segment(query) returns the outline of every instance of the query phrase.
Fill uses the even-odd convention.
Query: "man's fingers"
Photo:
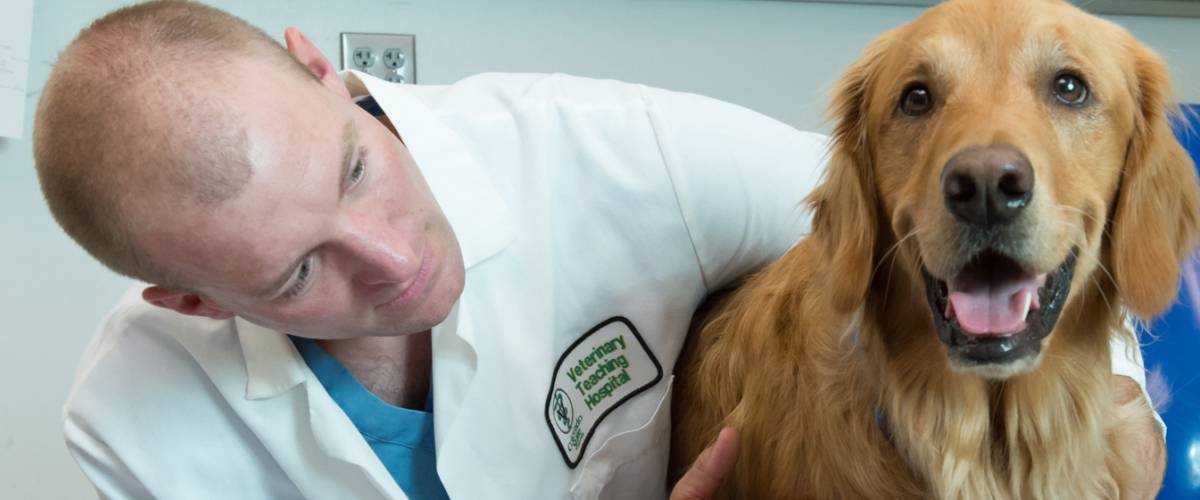
[[[726,427],[720,433],[715,443],[703,451],[697,458],[690,468],[676,484],[670,498],[672,500],[710,500],[732,470],[737,454],[739,439],[737,432],[732,428]]]
[[[1148,400],[1144,396],[1141,387],[1133,379],[1123,375],[1112,375],[1112,381],[1114,394],[1119,413],[1131,415],[1122,426],[1122,431],[1117,443],[1131,458],[1134,469],[1130,479],[1123,485],[1122,498],[1145,499],[1154,499],[1161,488],[1166,467],[1166,453],[1162,430]]]

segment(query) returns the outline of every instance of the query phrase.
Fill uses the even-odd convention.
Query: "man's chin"
[[[391,320],[384,319],[382,327],[373,335],[382,336],[401,336],[429,331],[446,321],[450,316],[457,302],[458,294],[445,297],[431,297],[427,303],[423,304],[418,314],[411,314]]]

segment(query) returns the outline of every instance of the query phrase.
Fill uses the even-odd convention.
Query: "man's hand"
[[[1154,418],[1150,405],[1136,381],[1128,377],[1120,375],[1113,375],[1112,380],[1115,403],[1120,407],[1128,405],[1136,405],[1141,407],[1134,414],[1138,416],[1124,424],[1129,427],[1117,445],[1124,447],[1126,452],[1135,458],[1135,469],[1131,471],[1130,484],[1123,485],[1126,497],[1136,499],[1154,499],[1161,487],[1165,471],[1166,463],[1165,447],[1161,430],[1158,423]]]
[[[726,427],[719,434],[715,443],[704,450],[697,458],[690,468],[676,484],[669,500],[710,500],[732,470],[737,456],[739,440],[737,432],[732,428]]]

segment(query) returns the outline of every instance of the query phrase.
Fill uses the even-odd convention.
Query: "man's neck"
[[[357,381],[378,397],[392,405],[414,409],[424,409],[429,395],[431,363],[431,335],[429,330],[421,333],[392,337],[367,337],[332,340],[318,340],[318,345],[343,365]]]

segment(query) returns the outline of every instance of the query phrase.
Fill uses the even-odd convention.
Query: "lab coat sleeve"
[[[117,455],[100,439],[89,431],[86,426],[69,413],[64,420],[64,433],[68,449],[82,471],[94,485],[100,498],[107,499],[145,499],[154,497]]]
[[[691,238],[707,290],[712,293],[781,256],[809,229],[809,213],[802,200],[816,185],[824,163],[827,140],[823,135],[804,132],[748,109],[701,96],[646,88],[645,95],[648,111],[685,225]]]

